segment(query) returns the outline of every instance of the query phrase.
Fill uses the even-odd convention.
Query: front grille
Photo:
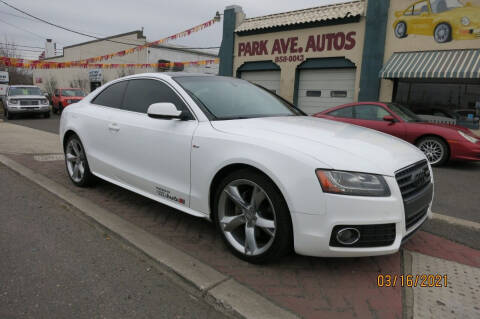
[[[424,160],[407,167],[400,170],[396,172],[395,177],[400,188],[401,193],[404,201],[415,196],[415,195],[419,193],[430,184],[431,180],[430,172],[427,161]]]
[[[333,228],[330,240],[330,246],[335,247],[373,247],[388,246],[392,245],[395,239],[396,234],[395,223],[389,224],[363,225],[338,225]],[[336,238],[336,235],[339,230],[345,228],[356,228],[360,233],[360,238],[355,244],[351,245],[344,245],[338,242]]]
[[[39,101],[37,100],[20,100],[20,105],[28,106],[29,105],[38,105],[39,103]]]
[[[426,207],[414,214],[410,216],[407,216],[405,220],[406,224],[406,228],[407,230],[409,229],[422,219],[427,213],[428,211],[428,206]]]

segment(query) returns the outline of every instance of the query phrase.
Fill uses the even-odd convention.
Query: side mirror
[[[173,103],[155,103],[150,105],[147,111],[148,116],[153,118],[166,119],[181,119],[181,116],[182,112],[177,109]]]
[[[386,121],[393,123],[395,123],[395,121],[394,117],[390,115],[387,115],[383,117],[383,120]]]

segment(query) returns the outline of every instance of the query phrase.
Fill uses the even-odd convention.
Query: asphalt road
[[[434,212],[468,220],[480,223],[480,199],[479,195],[480,189],[480,162],[473,163],[471,162],[452,162],[441,168],[434,168],[435,188],[435,198],[433,208]],[[13,123],[58,134],[59,122],[59,116],[52,114],[51,119],[43,119],[39,117],[29,117],[19,118],[9,122]]]
[[[107,233],[84,219],[79,212],[51,194],[0,164],[0,318],[226,318],[224,314],[217,311],[183,283],[162,271],[159,267],[132,248],[124,245],[120,240],[113,238]]]

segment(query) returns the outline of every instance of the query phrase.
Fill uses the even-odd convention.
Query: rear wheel
[[[447,162],[449,157],[449,150],[447,144],[441,139],[437,137],[432,136],[428,136],[420,139],[416,144],[417,147],[422,151],[423,151],[431,165],[434,166],[440,166]]]
[[[270,179],[258,172],[248,169],[243,169],[232,173],[225,178],[216,189],[213,212],[215,222],[227,247],[238,257],[251,263],[262,263],[274,260],[284,255],[290,251],[292,246],[292,228],[290,214],[286,203],[280,192]]]
[[[76,135],[72,135],[68,140],[65,147],[65,160],[67,172],[72,182],[76,185],[82,187],[88,186],[93,184],[95,180],[95,176],[91,173],[83,146],[80,140]]]
[[[395,36],[398,38],[405,38],[407,35],[407,26],[405,22],[401,21],[397,23],[394,30]]]

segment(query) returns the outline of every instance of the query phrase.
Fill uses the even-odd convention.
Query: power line
[[[0,0],[0,2],[1,2],[11,8],[39,21],[64,30],[70,32],[75,33],[81,35],[99,40],[102,40],[121,44],[137,46],[141,44],[137,44],[129,43],[102,38],[85,33],[74,30],[60,25],[56,24],[35,16],[23,10],[13,6],[2,0]]]
[[[7,22],[1,19],[0,18],[0,22],[1,22],[15,28],[20,30],[34,35],[40,38],[44,39],[47,37],[44,37],[31,31],[23,29],[23,28],[17,26]]]

